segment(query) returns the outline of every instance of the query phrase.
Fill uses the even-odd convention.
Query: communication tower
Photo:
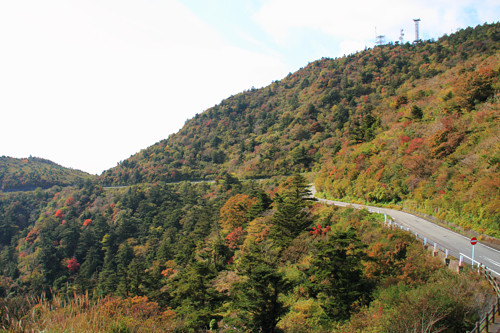
[[[404,29],[402,29],[401,28],[400,33],[399,41],[401,45],[404,43]]]
[[[376,45],[380,46],[384,44],[385,44],[385,35],[377,35],[377,30],[375,26],[376,43]]]
[[[385,35],[380,35],[376,36],[376,44],[379,46],[383,45],[384,43],[385,45]]]
[[[419,19],[413,19],[413,20],[415,23],[415,38],[414,43],[418,43],[420,41],[419,34],[419,22],[422,21],[418,18]]]

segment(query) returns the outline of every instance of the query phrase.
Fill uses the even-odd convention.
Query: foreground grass
[[[43,297],[26,300],[21,310],[16,304],[3,304],[0,314],[2,320],[0,328],[0,332],[128,332],[167,332],[174,331],[179,324],[173,311],[169,310],[162,311],[156,302],[149,301],[147,297],[136,297],[125,299],[115,297],[93,298],[87,293],[83,295],[75,295],[70,298],[56,296],[50,301]]]

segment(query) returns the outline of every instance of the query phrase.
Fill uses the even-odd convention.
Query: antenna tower
[[[399,41],[401,45],[404,43],[404,34],[405,36],[404,31],[404,29],[402,29],[401,28],[400,33]]]
[[[414,43],[418,43],[420,41],[419,34],[419,22],[422,21],[418,18],[419,19],[413,19],[413,20],[415,23],[415,39]]]
[[[383,45],[384,43],[385,45],[385,35],[380,35],[376,36],[376,44],[379,46]]]
[[[376,43],[376,45],[380,46],[384,44],[385,44],[385,35],[377,35],[377,30],[375,26]]]

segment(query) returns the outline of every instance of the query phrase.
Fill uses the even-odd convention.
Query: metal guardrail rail
[[[478,273],[483,274],[484,278],[488,281],[495,291],[496,297],[496,301],[482,319],[475,324],[475,328],[467,333],[488,333],[491,326],[495,321],[495,316],[500,314],[500,285],[497,280],[496,276],[500,276],[500,273],[487,268],[486,266],[462,253],[453,253],[444,247],[435,242],[430,241],[426,238],[413,232],[410,228],[397,223],[386,216],[385,221],[386,226],[403,230],[414,234],[416,238],[421,240],[424,245],[433,246],[433,251],[434,253],[438,251],[444,253],[446,259],[451,253],[459,259],[459,266],[461,266],[466,260],[471,262],[472,267],[477,266]],[[375,210],[368,210],[373,213],[380,213]]]
[[[480,321],[476,322],[475,327],[472,331],[467,331],[467,333],[478,333],[489,332],[490,325],[495,322],[495,317],[497,314],[500,315],[500,287],[498,283],[496,278],[492,276],[491,272],[484,266],[480,266],[479,270],[480,269],[487,280],[492,286],[497,296],[497,300],[495,304],[493,304],[491,308],[484,316]]]
[[[481,333],[488,332],[490,327],[495,321],[495,316],[500,314],[500,285],[497,281],[497,276],[500,277],[500,273],[487,268],[486,266],[462,253],[458,252],[456,253],[433,241],[416,233],[408,227],[400,224],[396,222],[385,214],[385,225],[390,228],[397,228],[412,233],[415,237],[423,242],[424,246],[433,246],[433,253],[440,252],[444,253],[447,265],[449,262],[447,257],[451,255],[459,259],[459,267],[461,267],[464,262],[469,261],[473,268],[476,264],[477,266],[478,273],[482,273],[487,280],[491,285],[495,291],[497,299],[490,309],[480,321],[476,322],[475,328],[471,331],[467,331],[467,333]],[[380,210],[369,208],[366,209],[371,213],[377,213],[381,214]]]

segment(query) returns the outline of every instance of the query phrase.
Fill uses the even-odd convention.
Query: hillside
[[[470,331],[495,301],[488,283],[466,264],[460,274],[451,271],[437,257],[426,251],[412,234],[386,226],[383,214],[324,205],[310,197],[309,181],[298,172],[309,171],[325,196],[390,205],[426,212],[496,236],[499,231],[498,175],[499,161],[498,91],[500,24],[467,29],[434,42],[383,46],[343,58],[319,60],[267,87],[238,94],[187,121],[183,129],[125,161],[93,181],[80,181],[87,176],[40,159],[1,159],[9,188],[37,186],[49,180],[62,186],[0,194],[0,331],[156,332],[343,332]],[[182,179],[216,179],[212,182],[183,182]],[[101,185],[133,184],[125,187],[105,187]],[[263,178],[246,182],[242,178]]]
[[[223,180],[212,183],[145,184],[107,190],[89,183],[79,187],[53,188],[46,191],[20,192],[0,196],[0,327],[6,331],[155,332],[200,332],[218,328],[217,332],[376,332],[405,331],[404,326],[422,330],[463,332],[471,329],[492,302],[491,290],[481,276],[466,266],[462,274],[455,274],[424,249],[414,236],[400,230],[385,228],[383,215],[317,204],[308,197],[308,183],[304,177],[297,175],[283,181],[245,182],[226,176]]]
[[[0,156],[0,191],[14,191],[33,190],[39,187],[45,189],[57,185],[61,186],[74,185],[85,180],[95,179],[91,175],[81,171],[63,167],[51,161],[42,158],[32,157],[22,159]]]
[[[159,181],[176,181],[186,179],[213,179],[223,172],[229,172],[245,179],[307,171],[318,171],[317,188],[332,197],[383,204],[399,204],[411,209],[426,212],[478,231],[499,236],[499,163],[500,159],[498,111],[499,105],[500,23],[465,29],[434,42],[428,41],[419,44],[385,45],[337,59],[322,59],[262,89],[247,91],[231,97],[189,120],[179,132],[131,157],[102,175],[102,183],[119,185]]]

